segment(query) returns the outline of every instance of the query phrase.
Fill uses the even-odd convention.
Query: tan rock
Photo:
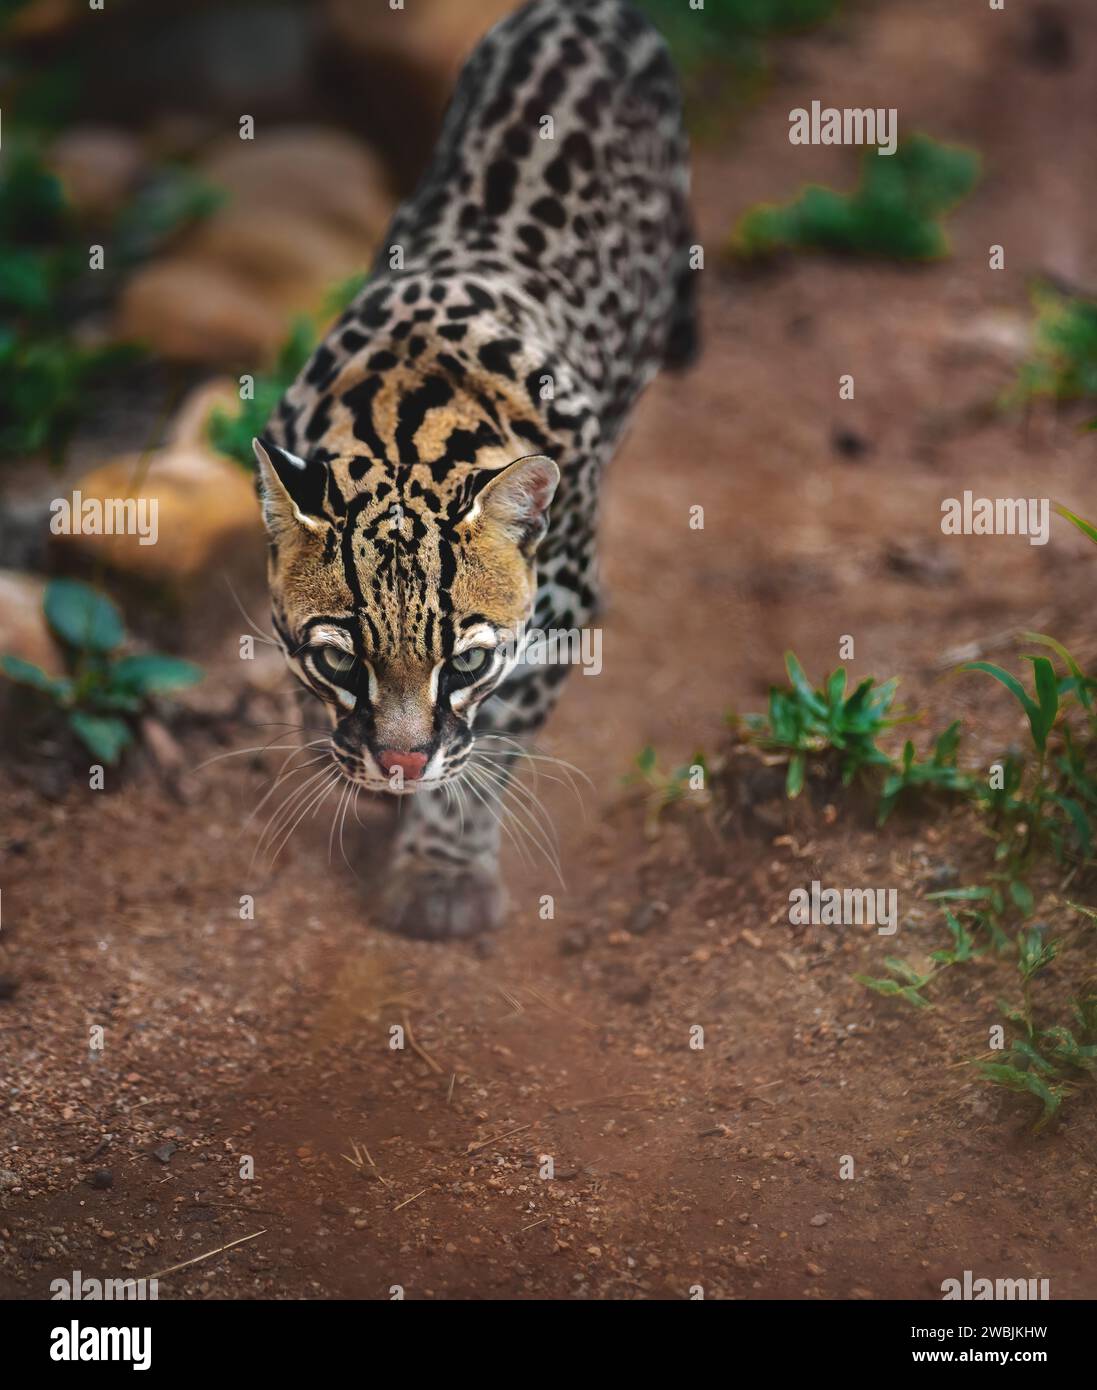
[[[104,126],[78,126],[61,135],[50,150],[50,164],[60,179],[70,203],[79,213],[93,216],[112,213],[119,207],[141,171],[143,157],[140,142],[127,131]]]
[[[285,316],[257,286],[239,278],[221,266],[176,256],[150,263],[138,270],[122,290],[117,320],[117,333],[123,340],[140,342],[161,356],[181,361],[253,368],[272,362],[287,331]]]
[[[333,285],[366,268],[365,242],[315,218],[311,209],[295,208],[266,211],[241,203],[221,213],[197,230],[187,245],[187,260],[220,268],[239,283],[258,290],[266,304],[278,308],[284,321],[292,313],[317,311]]]
[[[368,148],[346,133],[317,126],[281,127],[247,142],[231,136],[216,143],[197,168],[203,179],[227,192],[227,209],[270,209],[281,214],[304,213],[326,226],[363,239],[359,252],[363,269],[383,234],[394,206],[381,163]]]
[[[148,458],[140,454],[125,455],[110,461],[81,479],[75,486],[85,505],[89,498],[104,501],[125,498],[156,500],[156,543],[142,544],[139,535],[58,535],[57,543],[73,546],[118,571],[158,580],[183,581],[199,577],[221,564],[231,550],[234,560],[261,554],[262,530],[252,474],[198,444],[174,444]]]
[[[233,416],[241,410],[238,380],[227,377],[215,377],[195,388],[184,399],[168,428],[166,444],[168,448],[196,446],[206,448],[208,423],[213,411],[220,407]]]
[[[142,341],[156,354],[178,360],[254,369],[271,363],[295,313],[318,311],[335,284],[369,268],[394,206],[377,159],[354,138],[320,127],[290,127],[261,133],[254,142],[231,137],[218,143],[196,168],[198,176],[227,195],[221,206],[184,235],[171,254],[138,270],[122,293],[117,323],[118,335]]]
[[[82,5],[79,0],[31,0],[30,4],[16,9],[12,15],[4,21],[7,36],[13,39],[35,39],[59,33],[87,14],[87,7]]]
[[[43,613],[43,604],[46,582],[39,577],[4,568],[0,573],[0,655],[14,655],[34,664],[51,675],[62,675],[64,666],[59,648],[52,635]]]

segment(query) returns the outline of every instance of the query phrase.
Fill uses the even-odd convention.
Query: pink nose
[[[428,760],[425,754],[413,752],[404,752],[393,750],[381,750],[378,755],[378,762],[386,773],[391,773],[397,766],[402,770],[405,780],[416,780],[421,776]]]

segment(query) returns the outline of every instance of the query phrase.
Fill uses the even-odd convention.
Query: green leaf
[[[919,988],[926,983],[930,977],[922,975],[905,961],[900,958],[892,956],[886,956],[884,962],[889,971],[903,980],[908,984]]]
[[[1042,1101],[1044,1108],[1043,1114],[1035,1127],[1037,1130],[1043,1128],[1054,1116],[1061,1104],[1063,1092],[1060,1087],[1052,1088],[1047,1085],[1042,1078],[1033,1072],[1027,1072],[1025,1076],[1027,1089],[1035,1095]]]
[[[1010,1065],[1002,1063],[981,1062],[980,1071],[990,1079],[1017,1091],[1027,1089],[1027,1081],[1028,1073]]]
[[[1084,520],[1063,506],[1057,506],[1056,511],[1070,522],[1093,542],[1097,545],[1097,527]]]
[[[1036,689],[1041,713],[1040,736],[1037,740],[1039,746],[1042,750],[1055,719],[1058,709],[1058,680],[1053,665],[1047,657],[1029,657],[1033,667]]]
[[[162,692],[192,685],[202,680],[204,675],[200,666],[182,659],[157,653],[145,653],[125,657],[113,663],[109,669],[109,680],[112,686],[118,686],[124,691],[138,696]]]
[[[838,667],[827,680],[826,689],[827,701],[833,712],[840,712],[844,701],[846,686],[846,673],[844,668]]]
[[[1026,884],[1019,880],[1012,880],[1009,885],[1009,892],[1013,901],[1025,917],[1031,916],[1035,906],[1033,894]]]
[[[133,736],[129,726],[121,719],[108,716],[100,716],[77,710],[70,713],[69,722],[74,731],[93,755],[102,762],[112,766],[117,762],[123,750],[132,742]]]
[[[798,752],[790,758],[786,780],[786,794],[789,799],[795,799],[803,789],[805,774],[806,761],[804,753]]]
[[[1028,694],[1019,680],[1001,668],[991,663],[979,661],[966,664],[960,669],[966,671],[979,671],[990,675],[1010,691],[1022,706],[1028,718],[1034,741],[1039,751],[1043,752],[1046,742],[1046,734],[1050,724],[1045,727],[1045,711]],[[1050,666],[1046,658],[1037,658]]]
[[[813,689],[795,655],[790,651],[785,654],[786,669],[793,687],[808,710],[823,719],[827,713],[827,707],[824,701]],[[844,681],[844,670],[842,674]]]
[[[1049,793],[1047,798],[1062,808],[1069,818],[1076,837],[1079,853],[1086,858],[1090,856],[1092,845],[1092,836],[1089,821],[1081,805],[1075,799],[1056,793]]]
[[[943,890],[925,895],[928,900],[947,900],[978,901],[985,900],[991,893],[991,889],[975,886]]]
[[[58,579],[50,582],[45,593],[44,610],[50,626],[68,645],[79,651],[106,653],[115,649],[124,640],[125,631],[120,613],[112,601],[88,585],[76,580]]]
[[[13,655],[0,656],[0,669],[12,680],[49,695],[60,702],[72,696],[73,682],[67,677],[53,678],[35,665]]]
[[[1091,703],[1089,688],[1091,683],[1085,675],[1072,655],[1064,645],[1048,635],[1031,632],[1025,632],[1025,639],[1047,646],[1057,654],[1071,672],[1075,680],[1075,688],[1083,705],[1088,709]]]
[[[938,764],[949,764],[954,763],[958,749],[961,733],[961,720],[956,720],[939,736],[936,742],[933,761]]]
[[[648,744],[644,747],[638,755],[636,759],[636,765],[641,773],[648,775],[654,771],[656,764],[656,751],[653,745]]]
[[[971,935],[962,922],[950,911],[946,909],[945,913],[946,921],[954,941],[954,960],[958,963],[962,963],[972,958],[974,945]]]

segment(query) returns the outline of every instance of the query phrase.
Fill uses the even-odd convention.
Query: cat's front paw
[[[395,872],[386,896],[387,923],[393,931],[411,937],[435,941],[476,936],[501,926],[505,910],[505,892],[496,874],[486,869],[438,867],[417,868]]]

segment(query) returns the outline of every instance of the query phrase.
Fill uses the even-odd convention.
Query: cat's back
[[[379,257],[378,269],[389,269],[393,246],[399,247],[406,265],[517,272],[520,287],[538,301],[556,292],[575,303],[600,286],[642,295],[647,275],[669,270],[687,229],[685,210],[688,175],[677,78],[660,34],[627,0],[534,0],[496,26],[478,45],[459,79],[432,162],[414,196],[400,209]]]

